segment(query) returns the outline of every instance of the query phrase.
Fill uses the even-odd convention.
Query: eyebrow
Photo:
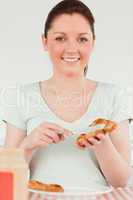
[[[66,33],[62,32],[54,32],[54,34],[62,34],[66,35]],[[83,33],[79,33],[79,35],[86,35],[84,34],[89,35],[90,35],[90,33],[85,32]]]

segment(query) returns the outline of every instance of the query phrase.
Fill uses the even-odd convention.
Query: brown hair
[[[60,15],[64,14],[68,14],[72,15],[73,13],[77,13],[82,15],[87,20],[89,24],[93,35],[93,39],[95,39],[95,35],[94,26],[95,20],[93,16],[93,15],[90,10],[84,3],[79,0],[63,0],[60,2],[54,7],[52,9],[49,13],[46,20],[44,30],[44,35],[46,39],[47,37],[48,32],[52,25],[52,23],[55,19],[57,17]],[[87,64],[84,70],[84,75],[86,75],[88,67],[88,65]]]

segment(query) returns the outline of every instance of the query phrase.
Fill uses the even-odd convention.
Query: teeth
[[[79,58],[63,58],[64,61],[70,62],[74,62],[79,60]]]

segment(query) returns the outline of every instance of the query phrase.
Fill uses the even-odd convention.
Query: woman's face
[[[88,22],[82,15],[75,13],[73,15],[65,14],[61,15],[54,20],[51,27],[48,32],[47,38],[43,37],[43,41],[44,49],[48,51],[54,68],[54,72],[59,73],[64,73],[71,76],[71,75],[75,75],[84,74],[84,69],[86,65],[87,64],[92,50],[93,44],[94,42],[92,33]]]

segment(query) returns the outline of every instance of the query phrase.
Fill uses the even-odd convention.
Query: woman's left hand
[[[91,149],[95,149],[100,146],[102,145],[102,146],[106,143],[108,143],[106,142],[110,140],[110,139],[108,134],[98,133],[100,134],[98,134],[95,136],[90,137],[87,139],[82,140],[82,141],[77,144],[76,144],[79,149],[84,149],[88,148]]]

